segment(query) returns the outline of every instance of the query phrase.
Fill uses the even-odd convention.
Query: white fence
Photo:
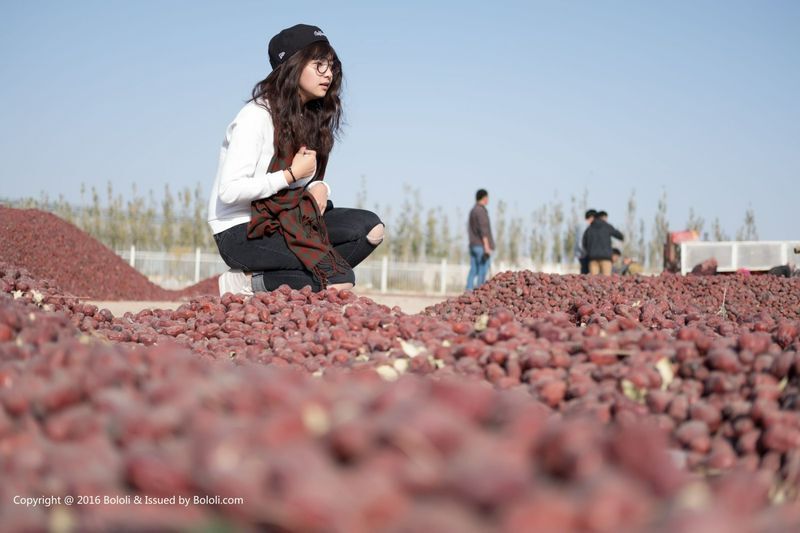
[[[785,265],[791,260],[796,260],[795,248],[800,247],[800,241],[724,241],[716,242],[690,241],[681,243],[681,273],[685,274],[697,265],[712,258],[718,262],[717,270],[723,272],[734,272],[741,268],[756,271],[768,270],[776,266]]]
[[[445,259],[429,262],[400,262],[384,257],[366,260],[355,268],[357,286],[361,289],[383,292],[407,292],[433,294],[448,294],[461,292],[465,286],[469,265],[449,262]],[[214,275],[225,272],[228,268],[217,253],[203,252],[199,249],[184,254],[159,251],[141,251],[132,247],[128,250],[116,251],[122,258],[152,281],[166,288],[182,288]],[[547,264],[538,266],[528,261],[513,265],[501,262],[492,262],[491,272],[498,272],[508,270],[532,270],[542,272],[564,274],[578,272],[578,265]]]
[[[202,252],[199,248],[193,251],[184,253],[157,251],[141,251],[131,245],[130,249],[116,252],[133,267],[146,276],[153,282],[165,288],[174,289],[182,288],[223,272],[228,268],[217,253]]]
[[[438,261],[401,262],[385,257],[366,260],[355,268],[357,286],[361,289],[383,292],[406,292],[430,294],[449,294],[461,292],[464,288],[469,268],[468,264],[450,262],[446,258]],[[740,268],[747,268],[751,270],[766,270],[775,266],[785,264],[791,260],[800,261],[800,257],[794,253],[795,247],[800,246],[800,241],[781,241],[703,242],[695,241],[681,243],[681,272],[685,274],[698,264],[713,257],[718,261],[718,271],[735,271]],[[216,252],[203,252],[199,249],[191,252],[181,253],[157,251],[141,251],[132,247],[128,250],[116,251],[119,255],[152,281],[166,288],[182,288],[227,270],[227,266]],[[530,259],[513,264],[493,261],[491,271],[495,273],[508,270],[528,270],[547,273],[566,274],[579,272],[577,263],[565,264],[534,264]]]
[[[397,291],[443,295],[463,291],[469,269],[469,264],[452,263],[443,258],[437,262],[400,262],[384,257],[379,259],[367,260],[355,268],[356,281],[359,288],[384,292]],[[567,265],[542,265],[537,268],[530,264],[519,264],[513,265],[501,262],[492,262],[491,272],[499,272],[507,270],[534,270],[552,273],[578,273],[578,264],[571,268]]]

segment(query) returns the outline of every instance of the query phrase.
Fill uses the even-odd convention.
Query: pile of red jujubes
[[[111,343],[86,335],[72,325],[68,313],[43,311],[31,302],[5,294],[0,299],[0,511],[8,530],[169,530],[208,527],[294,531],[570,531],[709,531],[785,531],[800,527],[800,508],[796,504],[770,505],[775,479],[766,473],[738,469],[709,478],[680,469],[662,431],[645,417],[605,425],[592,418],[559,415],[526,393],[494,389],[485,382],[462,380],[453,375],[435,379],[407,375],[387,384],[375,370],[332,367],[320,377],[268,364],[202,358],[169,342],[150,347]],[[71,507],[62,503],[68,495],[76,499]]]
[[[605,328],[615,321],[614,329],[633,321],[647,328],[670,330],[686,325],[717,328],[725,322],[723,336],[738,331],[739,325],[752,323],[752,328],[767,330],[782,318],[800,320],[800,279],[763,275],[682,276],[666,273],[659,276],[601,276],[555,275],[519,271],[500,273],[478,289],[429,307],[424,314],[452,319],[470,320],[498,308],[510,309],[517,320],[546,317],[555,313],[568,313],[575,323],[596,323]]]
[[[205,295],[189,300],[175,310],[148,310],[119,317],[85,303],[16,263],[0,263],[0,466],[22,495],[41,495],[93,487],[98,495],[233,495],[241,478],[244,506],[103,506],[46,512],[16,507],[9,510],[20,524],[101,528],[127,524],[183,527],[220,516],[239,526],[360,531],[543,529],[785,530],[800,523],[800,314],[800,280],[760,276],[590,278],[517,272],[500,274],[481,288],[411,316],[346,291],[279,290],[250,297]],[[766,501],[788,503],[765,512]],[[86,468],[86,461],[96,458],[98,468]]]
[[[183,290],[168,290],[155,285],[115,253],[83,231],[52,214],[34,209],[16,209],[0,205],[0,257],[3,261],[30,271],[35,278],[51,279],[63,290],[82,298],[102,300],[178,300],[203,294],[219,294],[215,276]]]
[[[608,297],[616,301],[619,293],[636,301],[614,304],[613,311],[623,314],[605,316],[605,308],[580,296],[570,312],[552,312],[525,319],[525,312],[498,307],[476,318],[472,306],[463,306],[460,317],[455,310],[467,296],[441,304],[446,317],[408,316],[348,292],[282,289],[248,298],[232,295],[199,297],[174,310],[148,310],[119,317],[60,294],[54,288],[18,293],[23,300],[67,311],[73,324],[84,331],[114,342],[150,345],[174,340],[204,358],[289,366],[319,375],[332,368],[372,368],[389,380],[407,372],[435,377],[456,374],[464,378],[486,380],[504,389],[522,389],[557,411],[590,413],[602,422],[650,417],[670,434],[690,469],[726,469],[737,465],[765,469],[791,481],[800,475],[800,415],[797,404],[800,393],[800,321],[771,317],[786,312],[768,306],[749,316],[740,312],[739,321],[705,310],[697,279],[687,279],[687,289],[666,306],[664,301],[647,300],[656,281],[597,279],[598,286],[615,284],[618,290]],[[2,283],[21,292],[35,282],[22,272],[6,268]],[[750,277],[727,280],[732,294],[753,294]],[[514,291],[503,275],[475,293]],[[692,311],[684,316],[667,311],[683,299],[694,302]],[[557,287],[559,277],[533,276]],[[591,281],[571,277],[590,287]],[[670,320],[674,329],[660,327]],[[682,278],[660,278],[672,282]]]

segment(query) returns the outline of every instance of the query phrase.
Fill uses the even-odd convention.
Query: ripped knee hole
[[[367,239],[371,244],[376,245],[380,244],[384,238],[384,224],[379,224],[374,227],[370,231],[367,235]]]

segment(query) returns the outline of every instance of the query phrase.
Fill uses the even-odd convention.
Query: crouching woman
[[[273,290],[284,284],[297,289],[308,286],[316,291],[329,287],[343,289],[355,285],[353,269],[383,241],[384,225],[376,214],[366,210],[334,207],[329,198],[331,190],[324,178],[326,166],[339,129],[342,110],[340,95],[342,80],[341,63],[325,35],[318,27],[300,24],[282,31],[269,42],[269,58],[273,71],[254,87],[251,98],[228,127],[221,150],[218,169],[210,197],[208,219],[221,257],[231,269],[220,277],[220,292],[246,293]]]

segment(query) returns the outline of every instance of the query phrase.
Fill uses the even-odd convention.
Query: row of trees
[[[177,251],[197,248],[212,251],[216,249],[206,221],[207,199],[199,184],[193,190],[187,187],[175,193],[165,184],[162,199],[157,200],[152,190],[142,197],[134,183],[128,195],[116,193],[109,181],[103,200],[97,188],[81,186],[81,206],[73,206],[62,197],[52,200],[43,194],[40,198],[9,202],[20,207],[33,207],[50,211],[79,227],[114,250],[134,245],[139,249]],[[557,264],[574,262],[574,248],[585,227],[583,216],[588,204],[588,192],[579,197],[572,195],[567,206],[557,198],[534,209],[528,218],[509,213],[507,204],[501,200],[494,204],[491,216],[497,249],[496,260],[511,263]],[[401,205],[374,206],[389,228],[385,242],[376,252],[379,257],[386,255],[401,261],[434,260],[444,258],[458,262],[466,261],[465,225],[466,213],[458,208],[452,221],[441,206],[427,207],[422,204],[420,190],[405,186]],[[628,199],[624,222],[613,222],[627,236],[622,246],[623,255],[635,258],[650,268],[661,268],[664,242],[669,231],[667,215],[667,197],[664,191],[660,197],[648,231],[648,225],[639,213],[635,190]],[[706,240],[731,240],[716,218],[706,230],[706,221],[692,210],[683,228],[695,230]],[[739,240],[758,240],[754,211],[748,208],[741,227],[735,236]],[[362,187],[356,199],[357,207],[367,208],[366,186],[362,178]]]
[[[117,250],[133,245],[142,250],[192,250],[198,247],[205,250],[215,250],[215,245],[206,220],[207,206],[205,193],[198,184],[193,191],[189,186],[174,193],[166,184],[161,199],[157,200],[151,189],[146,196],[140,195],[136,185],[132,185],[130,194],[115,193],[112,183],[108,181],[104,197],[94,186],[89,189],[82,183],[80,190],[81,200],[80,206],[75,206],[66,201],[62,195],[53,200],[43,193],[38,200],[30,198],[10,203],[16,206],[26,208],[36,208],[52,212],[88,233],[112,249]]]
[[[514,264],[530,261],[537,265],[573,263],[576,246],[585,228],[584,214],[588,207],[588,193],[584,192],[581,197],[571,196],[567,207],[557,198],[534,209],[527,219],[516,214],[509,214],[507,202],[498,201],[490,214],[497,249],[496,260]],[[425,259],[449,258],[460,262],[466,260],[466,215],[461,209],[456,210],[455,232],[447,215],[441,207],[425,208],[420,200],[420,191],[406,186],[404,190],[404,200],[395,218],[391,205],[375,207],[385,221],[392,221],[384,245],[377,253],[406,261]],[[646,266],[657,269],[663,265],[663,247],[670,229],[668,224],[666,192],[662,192],[648,232],[644,216],[639,216],[635,189],[630,194],[623,223],[613,222],[625,234],[625,241],[621,245],[623,255],[634,258]],[[703,240],[726,241],[731,237],[724,231],[718,218],[714,219],[709,232],[705,226],[705,220],[690,209],[689,218],[681,229],[696,230]],[[748,209],[741,227],[736,235],[736,240],[758,240],[754,210]],[[357,199],[357,207],[366,207],[366,195],[363,188]]]

